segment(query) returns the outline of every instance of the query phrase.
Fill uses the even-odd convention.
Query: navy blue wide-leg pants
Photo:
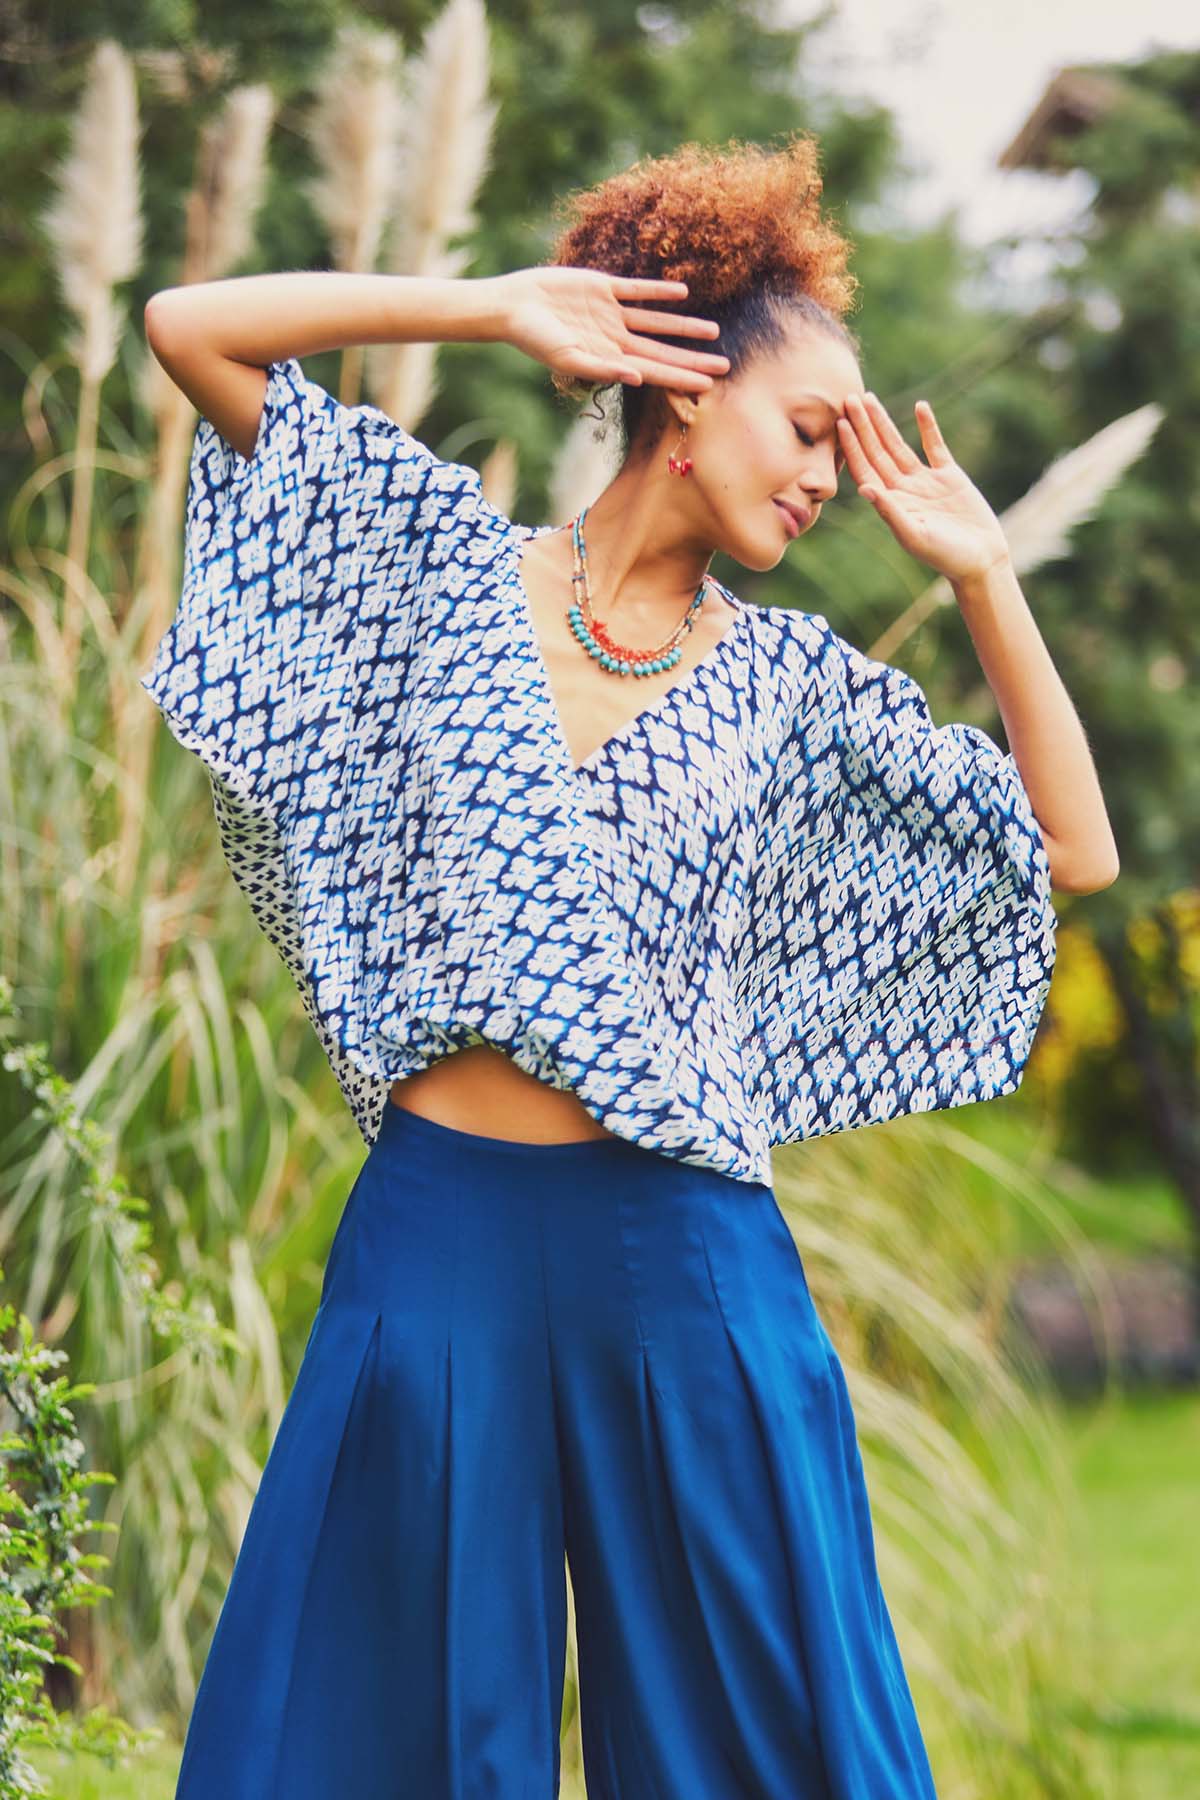
[[[176,1800],[555,1800],[567,1627],[564,1558],[574,1596],[588,1800],[934,1800],[934,1783],[877,1571],[864,1476],[844,1372],[810,1297],[801,1259],[773,1192],[614,1138],[531,1145],[455,1131],[391,1104],[339,1221],[306,1351],[261,1480],[195,1699]]]

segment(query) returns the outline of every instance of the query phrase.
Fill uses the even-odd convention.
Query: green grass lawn
[[[1109,1732],[1122,1779],[1120,1792],[1134,1800],[1179,1800],[1200,1795],[1200,1561],[1196,1545],[1197,1498],[1200,1493],[1200,1394],[1118,1398],[1102,1407],[1073,1410],[1067,1417],[1089,1540],[1081,1549],[1088,1559],[1096,1600],[1096,1616],[1107,1645],[1110,1714],[1101,1724]]]
[[[1200,1555],[1196,1543],[1200,1474],[1200,1392],[1150,1395],[1121,1394],[1100,1405],[1076,1405],[1064,1411],[1089,1540],[1081,1549],[1092,1577],[1097,1623],[1107,1645],[1110,1715],[1097,1726],[1108,1732],[1120,1774],[1120,1800],[1200,1800]],[[1060,1182],[1045,1174],[1055,1202],[1090,1246],[1116,1255],[1189,1254],[1189,1231],[1178,1195],[1164,1175],[1154,1170],[1118,1181],[1079,1179],[1065,1168]],[[1024,1258],[1062,1254],[1056,1234],[1032,1211],[1021,1213],[1013,1251]],[[1023,1125],[1018,1108],[1005,1115],[999,1106],[978,1122],[979,1135],[1016,1158],[1021,1155]]]
[[[108,1771],[93,1757],[68,1757],[43,1751],[27,1751],[28,1760],[46,1783],[46,1792],[50,1800],[172,1800],[180,1757],[180,1746],[164,1744],[131,1761],[128,1769]]]

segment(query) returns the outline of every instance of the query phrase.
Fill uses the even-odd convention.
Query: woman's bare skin
[[[556,1143],[615,1135],[599,1124],[571,1091],[556,1089],[521,1069],[504,1052],[488,1044],[475,1044],[454,1052],[416,1074],[398,1080],[391,1089],[391,1102],[435,1122],[466,1133],[532,1143]]]

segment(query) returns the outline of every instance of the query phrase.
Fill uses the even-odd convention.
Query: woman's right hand
[[[645,301],[684,299],[688,287],[681,281],[620,276],[585,268],[550,265],[513,271],[496,278],[506,312],[502,338],[559,373],[583,382],[603,385],[620,380],[636,386],[644,382],[694,392],[709,388],[714,378],[728,373],[728,359],[720,354],[659,343],[645,333],[655,331],[710,340],[720,333],[716,322],[685,314],[652,310]]]

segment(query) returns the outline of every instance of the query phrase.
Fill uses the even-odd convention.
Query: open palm
[[[869,392],[864,399],[855,394],[847,399],[845,417],[838,420],[838,433],[848,467],[863,496],[872,502],[903,548],[952,581],[977,575],[1009,556],[1009,547],[999,520],[984,496],[950,454],[928,402],[919,400],[914,410],[928,464],[911,450],[879,399]]]
[[[658,343],[647,333],[655,331],[710,340],[718,334],[717,322],[685,314],[652,310],[629,303],[645,300],[682,300],[688,293],[684,281],[624,277],[597,270],[551,265],[513,271],[499,278],[508,297],[504,339],[559,373],[590,383],[645,382],[695,392],[711,387],[714,377],[728,373],[729,361],[723,355]]]

